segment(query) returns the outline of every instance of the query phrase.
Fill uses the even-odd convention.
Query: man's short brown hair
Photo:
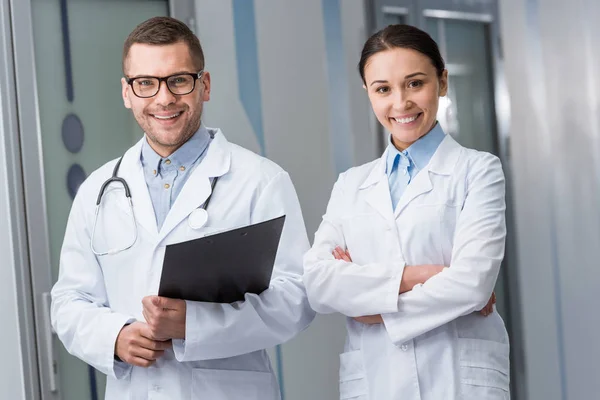
[[[125,41],[123,50],[122,67],[125,75],[126,63],[129,51],[132,45],[136,43],[155,45],[168,45],[183,42],[187,44],[192,58],[196,65],[198,72],[204,68],[204,54],[198,38],[184,23],[174,18],[161,16],[162,17],[154,17],[143,22],[136,27],[129,35]]]

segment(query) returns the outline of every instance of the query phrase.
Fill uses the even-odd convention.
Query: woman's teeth
[[[412,122],[417,119],[420,114],[413,115],[415,116],[404,118],[392,118],[398,123],[406,124]]]

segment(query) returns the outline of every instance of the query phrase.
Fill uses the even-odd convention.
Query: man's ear
[[[210,73],[205,71],[202,75],[201,80],[203,88],[203,94],[202,92],[203,101],[209,101],[210,99],[210,94],[211,84]]]
[[[129,85],[124,77],[122,79],[121,77],[122,91],[122,96],[125,108],[131,109],[131,102],[129,98],[129,92],[131,89],[130,85]]]

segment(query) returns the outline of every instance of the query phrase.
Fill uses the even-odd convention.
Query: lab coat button
[[[403,351],[407,351],[408,349],[408,345],[404,344],[402,345],[401,346],[401,350]]]

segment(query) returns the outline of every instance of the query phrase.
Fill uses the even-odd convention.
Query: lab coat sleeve
[[[342,222],[345,199],[344,186],[344,174],[342,174],[334,186],[331,197],[321,224],[316,232],[313,246],[304,258],[304,280],[309,300],[313,309],[320,313],[331,313],[338,312],[351,317],[388,313],[397,311],[397,302],[400,285],[405,264],[402,260],[393,260],[388,263],[371,263],[362,265],[342,260],[336,260],[332,253],[336,246],[346,249],[346,245],[342,227]]]
[[[231,357],[271,347],[285,342],[306,328],[314,317],[314,312],[308,303],[302,280],[302,256],[308,248],[309,244],[299,202],[289,175],[282,170],[273,177],[262,191],[252,211],[252,223],[262,222],[285,214],[286,218],[282,233],[269,288],[259,295],[246,293],[245,301],[227,304],[186,301],[186,340],[173,340],[173,347],[176,358],[180,361],[204,360]]]
[[[467,195],[457,222],[450,266],[421,285],[418,285],[411,290],[398,296],[398,312],[382,315],[387,332],[394,343],[399,345],[418,336],[460,317],[482,309],[487,303],[494,288],[504,254],[506,230],[505,221],[505,180],[500,162],[497,157],[486,153],[470,166],[467,181]]]
[[[51,292],[52,299],[51,312],[52,326],[68,352],[107,375],[120,380],[129,375],[131,365],[121,362],[115,361],[114,354],[116,339],[123,326],[135,320],[129,316],[114,312],[109,308],[102,271],[90,247],[90,225],[86,221],[81,189],[74,202],[67,224],[65,236],[61,252],[59,277]],[[85,204],[90,208],[96,203],[90,197]]]

